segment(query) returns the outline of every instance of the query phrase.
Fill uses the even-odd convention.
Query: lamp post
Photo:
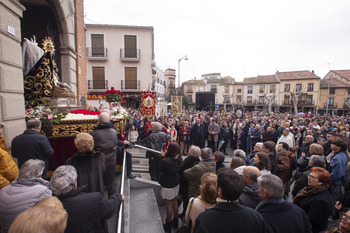
[[[327,100],[326,111],[326,115],[328,115],[329,103],[330,89],[330,82],[333,77],[333,76],[332,74],[328,81],[328,91]]]
[[[188,58],[186,54],[185,56],[179,59],[178,62],[178,88],[180,88],[180,63],[184,58],[187,62]]]

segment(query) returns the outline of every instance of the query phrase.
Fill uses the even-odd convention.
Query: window
[[[285,105],[289,105],[290,103],[290,96],[289,95],[285,95],[284,97],[284,101],[283,104]]]
[[[237,89],[237,93],[241,93],[241,89]]]
[[[312,104],[313,100],[313,96],[312,95],[308,95],[306,98],[306,104]]]
[[[290,84],[285,84],[284,88],[284,92],[290,92]]]
[[[136,35],[124,35],[124,45],[125,53],[124,53],[126,58],[137,58],[137,50],[136,39]]]
[[[192,85],[191,87],[190,85],[186,87],[188,93],[192,93],[193,92],[192,89]]]
[[[237,95],[236,100],[237,103],[241,103],[241,95]]]
[[[264,97],[259,97],[259,104],[264,104]]]
[[[137,89],[137,68],[135,67],[125,67],[125,86],[124,84],[125,89]]]
[[[259,93],[264,93],[264,85],[260,85],[259,88]]]
[[[302,84],[296,84],[296,91],[301,91],[302,89]]]
[[[248,96],[247,99],[247,103],[250,104],[252,103],[252,96]]]
[[[192,102],[192,95],[187,95],[188,99],[188,102]]]
[[[225,86],[225,93],[229,93],[230,89],[230,86]]]
[[[170,81],[169,87],[172,88],[176,87],[174,86],[174,82],[175,81],[171,80]]]
[[[92,67],[93,85],[92,89],[107,89],[105,85],[105,71],[104,67]]]
[[[92,47],[91,52],[91,56],[102,57],[106,56],[105,55],[104,52],[105,51],[104,46],[104,35],[102,34],[91,34],[91,45]]]
[[[270,85],[270,93],[275,93],[276,89],[276,85]]]
[[[330,88],[330,94],[335,94],[335,88]]]
[[[248,94],[252,94],[253,90],[253,87],[252,86],[248,86],[248,91],[247,92]]]
[[[328,100],[328,104],[329,106],[333,106],[334,104],[334,98],[329,98]]]
[[[217,86],[215,85],[211,85],[211,92],[217,92]]]
[[[314,89],[314,83],[308,83],[307,90],[308,91],[313,91]]]

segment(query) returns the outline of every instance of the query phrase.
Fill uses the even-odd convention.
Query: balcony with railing
[[[108,60],[107,48],[101,47],[86,47],[86,56],[88,60],[101,60],[103,61]]]
[[[328,106],[328,108],[333,109],[338,108],[338,103],[336,103],[332,102],[334,103],[329,103]],[[327,103],[328,102],[324,103],[324,108],[327,108]]]
[[[139,62],[140,60],[140,49],[129,49],[121,48],[120,51],[120,60],[126,62]]]
[[[169,84],[168,87],[170,89],[175,89],[175,85],[173,84]]]
[[[193,93],[193,90],[191,89],[189,89],[185,92],[188,93]]]
[[[88,80],[88,90],[107,90],[108,88],[108,80]]]
[[[124,90],[140,90],[140,80],[121,80],[121,89]]]

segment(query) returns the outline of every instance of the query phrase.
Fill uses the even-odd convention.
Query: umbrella
[[[302,112],[298,112],[300,113],[297,113],[297,115],[304,115],[306,114]]]

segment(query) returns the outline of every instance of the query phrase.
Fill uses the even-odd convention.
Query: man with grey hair
[[[212,158],[212,151],[210,148],[206,147],[202,149],[201,154],[201,162],[188,169],[187,169],[183,172],[183,176],[188,180],[188,196],[189,198],[194,197],[194,196],[199,190],[202,175],[207,172],[216,172],[216,164],[214,160]]]
[[[244,182],[244,188],[242,193],[239,197],[238,202],[241,204],[254,209],[260,202],[262,200],[259,193],[259,188],[257,182],[258,177],[260,176],[260,172],[258,168],[253,166],[247,166],[243,168],[243,173],[242,177]]]
[[[283,183],[281,179],[275,175],[271,174],[267,174],[262,176],[258,178],[259,191],[263,201],[260,202],[256,208],[256,211],[261,214],[265,221],[268,233],[278,233],[283,232],[283,233],[306,232],[311,232],[311,229],[308,217],[304,210],[297,206],[283,199],[284,193],[284,188]]]
[[[246,160],[246,155],[245,151],[244,151],[241,149],[235,149],[233,153],[233,156],[236,156],[241,158],[245,160]]]
[[[121,203],[124,199],[124,195],[116,194],[111,195],[107,200],[101,193],[97,192],[86,193],[86,186],[77,188],[77,173],[75,168],[70,165],[65,165],[57,168],[53,174],[51,180],[51,187],[53,194],[59,198],[68,214],[67,225],[65,232],[70,233],[102,232],[107,232],[106,220],[116,213]]]
[[[7,232],[9,229],[16,216],[28,208],[32,207],[39,201],[48,197],[52,196],[52,192],[49,188],[49,182],[41,178],[43,172],[45,167],[45,162],[38,159],[34,160],[29,158],[22,166],[19,172],[19,177],[9,185],[5,187],[0,190],[0,216],[1,232]]]
[[[94,151],[100,151],[104,153],[106,157],[106,166],[103,178],[104,185],[105,185],[109,196],[116,193],[115,180],[116,156],[117,146],[122,146],[130,144],[131,142],[118,140],[118,134],[114,127],[110,122],[110,115],[106,112],[102,112],[98,117],[98,125],[94,131],[91,134],[94,140]]]
[[[171,131],[168,131],[168,133],[161,132],[162,126],[159,122],[152,122],[151,124],[151,128],[152,132],[149,136],[148,141],[148,145],[147,147],[154,150],[161,151],[164,144],[169,141],[171,137],[169,133]],[[151,177],[152,180],[157,181],[159,180],[159,174],[157,169],[160,162],[161,158],[160,154],[148,151],[147,150],[146,155],[146,156],[149,160],[149,173]]]
[[[18,167],[20,168],[27,160],[32,159],[39,159],[45,162],[45,168],[43,174],[43,178],[45,178],[49,163],[48,158],[52,156],[54,152],[49,141],[46,136],[42,135],[40,132],[41,128],[41,124],[40,120],[35,119],[33,120],[29,120],[25,123],[27,128],[22,134],[15,137],[12,141],[11,148],[12,156],[18,159]]]

